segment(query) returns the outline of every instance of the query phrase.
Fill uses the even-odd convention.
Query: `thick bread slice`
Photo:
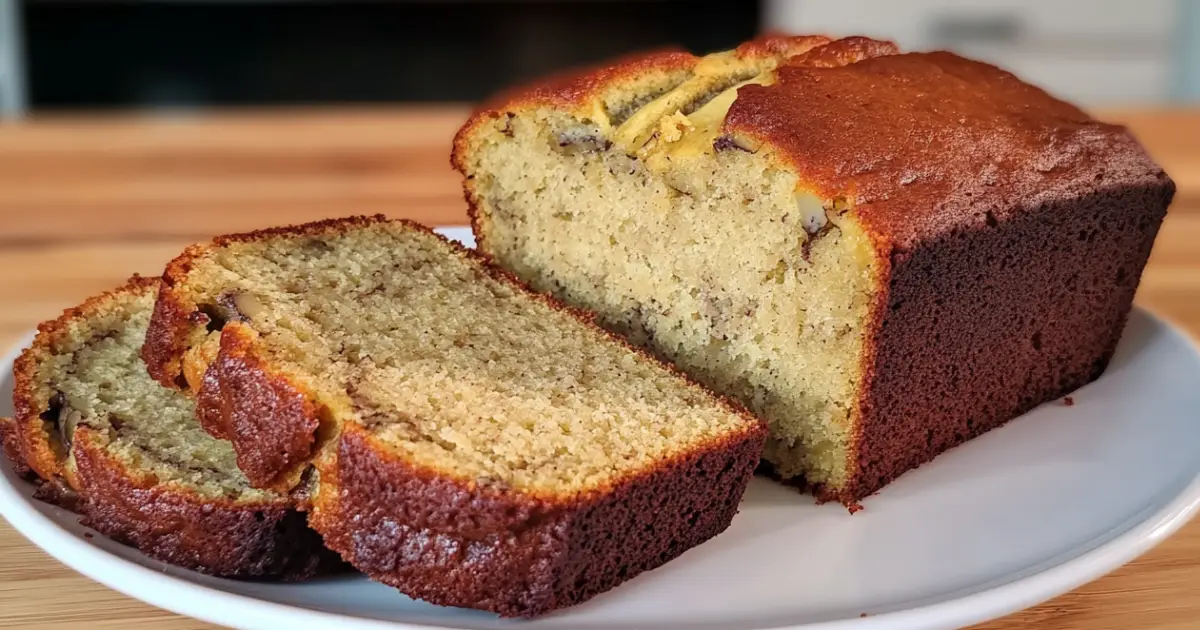
[[[475,113],[456,136],[451,163],[461,172],[479,250],[538,290],[597,314],[597,321],[676,365],[705,386],[741,401],[771,427],[763,459],[767,471],[824,499],[854,503],[943,452],[1100,376],[1116,348],[1144,266],[1176,186],[1126,129],[1102,122],[995,67],[943,52],[902,54],[893,44],[859,37],[827,41],[808,38],[755,40],[733,50],[698,58],[679,53],[628,59],[510,91]]]
[[[197,387],[203,426],[234,443],[243,470],[258,486],[292,487],[315,462],[312,524],[343,557],[372,577],[434,603],[488,609],[504,615],[531,615],[574,604],[670,559],[727,528],[755,466],[765,435],[761,423],[553,301],[534,294],[472,253],[417,225],[378,217],[341,219],[224,238],[190,248],[169,265],[143,355],[159,382]]]
[[[178,392],[160,386],[150,378],[138,354],[157,294],[158,279],[133,277],[124,287],[91,299],[42,326],[32,345],[16,361],[14,396],[16,419],[0,422],[5,452],[20,474],[34,474],[42,481],[39,496],[64,504],[70,499],[86,525],[160,560],[210,574],[230,577],[300,579],[341,566],[340,558],[325,548],[289,495],[254,489],[237,468],[231,446],[202,432],[195,418],[193,401]]]

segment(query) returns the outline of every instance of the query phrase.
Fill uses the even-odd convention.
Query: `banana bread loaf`
[[[157,385],[138,356],[156,297],[158,279],[136,277],[124,286],[89,301],[40,326],[36,339],[15,363],[14,419],[0,422],[5,451],[19,473],[33,473],[44,482],[40,491],[46,498],[71,505],[81,514],[83,524],[165,562],[221,577],[299,579],[342,566],[340,559],[325,548],[289,495],[253,488],[237,468],[232,447],[200,430],[191,398]]]
[[[510,91],[477,111],[455,137],[452,162],[461,173],[481,250],[535,288],[598,314],[598,322],[673,362],[700,382],[739,400],[771,425],[764,467],[824,499],[853,503],[938,454],[1100,376],[1113,353],[1174,185],[1125,128],[1103,123],[1000,69],[943,52],[900,54],[892,44],[867,39],[773,38],[701,58],[678,52],[648,54]]]
[[[233,442],[242,470],[258,486],[286,489],[300,483],[307,470],[314,485],[311,523],[342,556],[369,576],[433,603],[487,609],[507,616],[532,615],[583,601],[716,535],[728,527],[762,450],[766,430],[760,422],[545,297],[534,294],[475,255],[415,224],[360,217],[224,237],[191,248],[169,264],[142,355],[162,384],[197,389],[201,421],[210,432]]]

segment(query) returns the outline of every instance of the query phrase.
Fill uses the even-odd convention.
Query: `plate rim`
[[[33,499],[27,499],[13,482],[15,475],[6,464],[0,476],[0,513],[25,539],[58,561],[86,577],[124,595],[173,613],[216,624],[237,628],[266,628],[289,627],[300,630],[342,627],[360,630],[453,630],[452,626],[381,620],[316,610],[222,590],[165,573],[111,553],[72,533],[37,509]],[[1065,561],[1059,562],[990,588],[910,608],[861,617],[803,624],[765,626],[755,630],[893,630],[897,628],[947,629],[992,620],[1042,603],[1101,577],[1151,550],[1195,517],[1200,508],[1200,462],[1195,476],[1159,509],[1150,514],[1131,517],[1135,522],[1118,535]],[[1200,344],[1181,326],[1151,310],[1135,305],[1129,316],[1140,313],[1159,326],[1176,342],[1185,345],[1194,357],[1200,358]],[[16,357],[34,338],[30,331],[0,359],[0,375],[10,374]]]

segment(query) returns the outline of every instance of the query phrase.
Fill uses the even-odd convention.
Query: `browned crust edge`
[[[37,365],[39,361],[51,355],[53,346],[65,339],[69,323],[76,320],[90,318],[107,304],[127,294],[142,294],[155,289],[158,284],[157,278],[134,275],[126,283],[115,289],[90,297],[77,306],[65,309],[59,317],[39,324],[37,333],[31,345],[19,355],[13,366],[14,378],[13,403],[17,434],[21,436],[21,452],[27,464],[39,477],[50,482],[61,480],[67,473],[57,455],[52,448],[40,415],[47,407],[48,401],[34,400]]]
[[[296,485],[316,450],[320,410],[315,396],[288,376],[271,368],[258,351],[255,332],[241,324],[231,321],[221,332],[220,347],[215,359],[205,372],[197,400],[197,415],[202,427],[214,437],[230,441],[234,447],[239,467],[253,486],[286,492]]]
[[[16,472],[36,485],[35,498],[78,512],[83,524],[160,560],[213,575],[297,580],[346,568],[339,558],[325,548],[318,534],[306,528],[305,517],[288,499],[264,503],[237,503],[227,500],[208,500],[189,492],[159,485],[150,474],[125,468],[89,441],[87,426],[77,428],[72,446],[76,467],[70,471],[53,450],[39,414],[46,404],[33,400],[37,363],[51,354],[53,345],[64,338],[70,321],[89,318],[106,305],[129,294],[141,294],[157,289],[160,280],[136,275],[120,287],[92,297],[53,320],[42,323],[31,347],[21,354],[14,366],[14,404],[19,414],[13,419],[0,422],[0,434],[5,452]]]
[[[287,502],[239,504],[226,500],[204,499],[186,492],[177,492],[161,485],[153,476],[128,470],[96,445],[90,429],[82,426],[77,432],[73,448],[83,502],[81,523],[119,542],[135,547],[147,555],[167,563],[204,573],[233,578],[266,578],[294,581],[345,568],[339,556],[324,547],[321,537],[306,525],[305,515],[291,508]]]
[[[456,158],[460,144],[476,127],[500,116],[504,110],[542,106],[576,108],[601,95],[606,89],[623,80],[636,77],[643,73],[658,70],[685,70],[694,67],[700,58],[677,47],[634,53],[594,65],[566,70],[498,93],[480,104],[454,138],[455,151],[451,155],[452,166],[460,168]]]
[[[1175,183],[1163,174],[1157,181],[1087,192],[1045,202],[992,225],[981,217],[979,230],[953,234],[910,250],[876,245],[882,285],[872,308],[870,351],[862,355],[863,386],[858,397],[853,476],[839,491],[817,488],[819,498],[852,504],[947,451],[1100,378],[1106,369],[1120,340],[1156,236],[1175,192]],[[945,267],[944,250],[979,259],[956,274]],[[950,376],[911,359],[936,355],[955,367]],[[1035,250],[1039,232],[1068,235],[1046,251]],[[941,300],[957,282],[968,287],[958,304]],[[921,418],[920,432],[903,429],[910,418]],[[927,331],[929,321],[940,322],[937,332]]]
[[[0,445],[3,449],[4,455],[8,458],[13,470],[20,478],[30,481],[38,478],[28,464],[22,448],[22,439],[18,432],[17,422],[12,418],[0,417]]]
[[[17,477],[34,485],[33,498],[75,512],[79,512],[78,495],[61,479],[48,481],[40,477],[28,464],[24,451],[25,437],[21,433],[17,422],[12,418],[0,418],[0,445],[13,470]]]
[[[376,446],[364,428],[350,425],[341,435],[336,455],[320,463],[321,486],[314,500],[311,523],[323,533],[328,544],[369,576],[414,597],[443,605],[476,607],[508,617],[530,617],[578,603],[668,561],[725,530],[731,522],[764,444],[766,432],[753,429],[716,441],[605,488],[574,497],[552,501],[451,479],[434,471],[416,467]]]

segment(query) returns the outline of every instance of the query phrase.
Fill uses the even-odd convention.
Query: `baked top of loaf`
[[[336,557],[322,547],[319,536],[308,529],[291,496],[253,488],[238,468],[231,445],[204,433],[196,418],[192,399],[157,384],[147,373],[139,352],[157,295],[158,279],[134,277],[123,287],[90,299],[54,320],[41,324],[36,339],[14,364],[16,417],[2,425],[6,452],[20,473],[32,470],[45,483],[51,499],[62,499],[69,493],[76,495],[72,507],[81,513],[85,524],[163,561],[214,574],[237,577],[281,577],[296,580],[337,564]]]
[[[458,133],[452,163],[466,173],[474,130],[484,124],[501,124],[513,112],[550,107],[562,110],[595,128],[604,141],[623,143],[628,152],[652,159],[655,152],[677,163],[699,152],[741,150],[765,154],[800,177],[800,191],[845,204],[874,238],[901,248],[953,231],[996,222],[1002,213],[1111,186],[1160,183],[1168,178],[1124,127],[1107,124],[996,67],[945,52],[901,53],[890,43],[858,37],[838,39],[806,36],[758,39],[729,52],[699,58],[680,52],[652,53],[544,81],[512,91],[482,107]],[[715,67],[723,94],[701,94],[709,112],[675,107],[668,97]],[[630,118],[642,114],[653,120],[641,135],[621,135]]]
[[[760,423],[660,363],[547,298],[536,295],[471,252],[415,224],[376,216],[335,220],[223,238],[190,248],[168,266],[154,321],[142,355],[160,383],[179,385],[182,376],[199,394],[202,419],[212,433],[234,441],[240,465],[255,485],[289,488],[343,422],[354,422],[409,463],[470,484],[493,484],[532,496],[559,498],[608,487],[677,456],[764,431]],[[286,385],[264,385],[301,394],[265,403],[299,423],[293,434],[281,435],[280,421],[233,417],[238,378],[217,393],[218,377],[249,363]]]

